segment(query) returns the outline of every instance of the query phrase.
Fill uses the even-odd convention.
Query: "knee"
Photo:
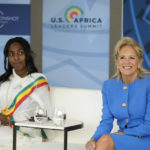
[[[102,145],[104,146],[105,144],[106,148],[108,146],[112,146],[113,145],[113,141],[110,135],[106,134],[104,134],[96,143],[96,147],[98,147]]]

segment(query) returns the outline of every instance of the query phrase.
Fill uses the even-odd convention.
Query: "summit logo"
[[[87,33],[92,32],[96,32],[98,33],[102,28],[103,21],[102,20],[100,17],[96,17],[86,16],[86,15],[82,8],[81,8],[77,6],[72,6],[70,7],[64,11],[64,16],[60,15],[56,17],[51,17],[50,20],[50,28],[56,31],[63,32],[82,32]]]

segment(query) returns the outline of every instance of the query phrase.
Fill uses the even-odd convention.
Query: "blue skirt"
[[[115,134],[110,134],[110,135],[112,138],[114,142],[116,150],[150,150],[150,136],[138,138],[134,136],[125,135]]]

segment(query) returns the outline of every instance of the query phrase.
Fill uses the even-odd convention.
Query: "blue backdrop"
[[[43,73],[46,75],[51,86],[57,86],[79,88],[100,89],[102,84],[104,80],[108,79],[109,69],[109,32],[110,10],[110,1],[108,0],[58,0],[44,0],[43,3],[43,66]]]
[[[142,0],[137,2],[136,0],[124,0],[123,15],[123,36],[129,36],[135,39],[136,40],[140,43],[144,50],[144,59],[143,66],[148,69],[150,70],[150,0]]]
[[[28,4],[0,4],[0,35],[29,35],[30,33],[30,5]]]
[[[4,72],[3,61],[3,50],[6,43],[10,38],[18,36],[21,36],[30,41],[30,0],[22,0],[24,1],[16,0],[0,0],[0,74]]]

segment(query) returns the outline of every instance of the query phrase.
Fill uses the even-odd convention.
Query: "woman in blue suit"
[[[103,100],[103,112],[102,119],[96,131],[89,142],[86,145],[86,150],[150,150],[150,77],[150,73],[142,67],[143,56],[143,52],[142,48],[136,41],[129,37],[125,37],[120,40],[116,45],[114,53],[116,66],[117,66],[117,70],[114,76],[110,79],[104,82],[102,90]],[[119,127],[119,131],[115,133],[111,133],[113,125],[114,118],[116,118]]]

